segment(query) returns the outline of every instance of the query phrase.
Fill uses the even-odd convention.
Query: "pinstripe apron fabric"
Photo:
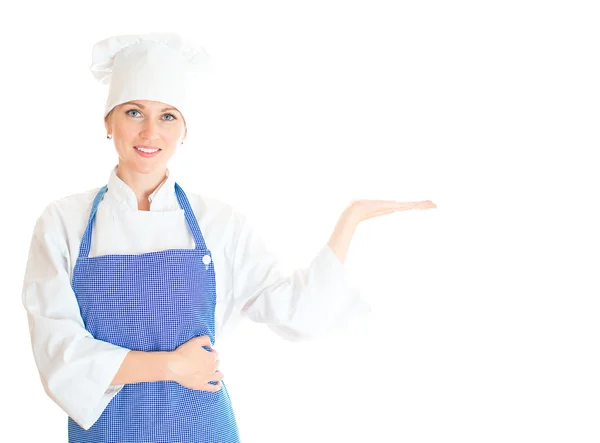
[[[89,258],[93,225],[98,206],[108,188],[104,186],[96,195],[74,270],[72,284],[86,329],[97,339],[137,351],[171,351],[195,336],[208,335],[214,346],[214,312],[216,300],[216,289],[214,264],[188,200],[182,189],[175,183],[176,195],[195,241],[195,249],[172,249],[135,255],[107,255]],[[85,430],[69,417],[68,427],[70,443],[147,443],[235,443],[239,442],[238,430],[227,388],[223,382],[220,391],[212,392],[189,389],[171,380],[128,384],[112,399],[98,420],[89,430]]]

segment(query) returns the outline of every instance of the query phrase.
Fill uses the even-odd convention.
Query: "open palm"
[[[382,215],[400,211],[415,209],[428,209],[437,207],[433,202],[429,200],[413,202],[403,202],[392,200],[356,200],[351,203],[350,208],[349,208],[353,215],[361,221]]]

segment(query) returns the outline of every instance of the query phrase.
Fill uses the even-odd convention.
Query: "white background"
[[[104,185],[117,158],[112,143],[106,140],[101,117],[106,91],[88,72],[94,42],[115,34],[175,31],[198,42],[212,58],[212,73],[206,75],[195,134],[178,151],[170,166],[194,191],[223,200],[253,218],[289,267],[305,266],[327,240],[343,208],[353,199],[433,200],[438,209],[400,212],[361,222],[352,241],[346,265],[374,311],[368,321],[314,342],[295,344],[280,339],[264,327],[247,321],[217,347],[244,443],[261,442],[600,442],[599,285],[598,147],[600,88],[600,18],[591,1],[361,1],[306,0],[302,2],[256,0],[207,2],[10,2],[1,12],[2,61],[2,283],[1,301],[3,434],[24,442],[66,442],[68,416],[44,394],[31,353],[27,320],[19,297],[33,226],[44,207],[53,200]]]

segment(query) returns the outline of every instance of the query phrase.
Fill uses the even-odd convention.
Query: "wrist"
[[[161,367],[163,368],[163,381],[175,381],[176,377],[176,373],[175,369],[177,365],[178,358],[177,354],[171,351],[162,352],[162,363]]]

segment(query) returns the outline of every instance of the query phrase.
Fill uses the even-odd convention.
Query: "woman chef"
[[[307,268],[285,276],[243,215],[221,201],[184,191],[167,168],[168,161],[186,137],[189,105],[186,80],[202,53],[183,45],[176,34],[152,34],[137,36],[115,36],[94,45],[92,71],[101,82],[110,84],[104,115],[107,135],[114,143],[119,158],[104,187],[62,198],[47,206],[35,225],[21,298],[28,315],[33,353],[45,391],[68,415],[69,442],[239,442],[234,413],[214,345],[216,338],[233,327],[243,316],[268,325],[275,332],[290,341],[316,336],[351,317],[369,311],[351,284],[343,264],[353,232],[360,221],[394,211],[436,207],[432,202],[355,201],[344,211],[332,235]],[[213,166],[201,163],[198,172]]]

